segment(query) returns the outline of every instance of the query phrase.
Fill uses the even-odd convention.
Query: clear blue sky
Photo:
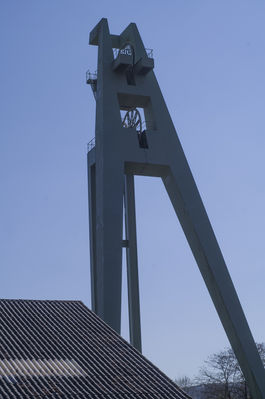
[[[86,160],[86,144],[94,135],[94,100],[91,90],[85,83],[85,71],[96,67],[96,48],[87,46],[89,32],[103,16],[108,18],[111,32],[118,34],[131,22],[136,22],[146,46],[154,49],[155,72],[173,119],[256,341],[265,341],[265,264],[264,260],[265,192],[264,175],[265,155],[265,3],[261,0],[179,0],[123,2],[119,1],[49,0],[2,0],[0,8],[1,51],[0,74],[1,99],[0,172],[1,176],[0,217],[0,259],[1,265],[0,298],[80,299],[90,306],[90,292]],[[171,377],[195,374],[205,358],[228,344],[227,340],[196,265],[162,185],[158,179],[137,178],[136,183],[143,340],[143,353]],[[128,337],[127,310],[124,304],[122,329],[124,337]]]

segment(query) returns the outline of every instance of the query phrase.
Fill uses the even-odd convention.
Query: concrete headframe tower
[[[126,247],[127,259],[130,335],[131,343],[141,351],[140,315],[136,234],[134,183],[134,175],[154,176],[161,177],[219,316],[254,398],[265,399],[265,372],[250,330],[196,185],[153,71],[154,63],[151,52],[145,49],[136,25],[132,23],[119,35],[110,34],[107,19],[102,19],[90,33],[90,44],[98,46],[98,59],[97,74],[87,74],[87,83],[91,84],[96,101],[96,127],[95,142],[90,143],[88,151],[88,167],[91,270],[92,292],[92,308],[100,317],[119,333],[120,332],[121,302],[122,247]],[[125,207],[126,240],[123,240],[123,203]]]

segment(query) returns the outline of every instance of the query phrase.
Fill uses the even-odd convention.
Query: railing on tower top
[[[90,70],[87,70],[86,75],[86,81],[89,85],[90,84],[96,81],[97,79],[97,71],[93,72],[95,73],[90,72]]]
[[[90,152],[95,146],[96,143],[95,136],[92,140],[91,139],[87,145],[87,152]]]
[[[145,50],[147,54],[148,59],[149,58],[153,58],[153,49],[148,49],[146,48]]]

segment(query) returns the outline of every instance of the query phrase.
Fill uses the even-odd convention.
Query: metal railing
[[[87,70],[86,75],[86,82],[90,84],[91,83],[95,82],[97,79],[97,71],[93,72],[93,73],[89,71],[91,70]]]
[[[146,47],[145,51],[146,50],[147,57],[149,58],[153,58],[153,49],[147,49]]]
[[[89,152],[95,147],[96,143],[95,136],[92,140],[91,139],[87,145],[87,152]]]

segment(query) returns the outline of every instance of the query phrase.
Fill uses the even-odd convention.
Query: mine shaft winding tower
[[[110,34],[107,20],[103,18],[90,33],[90,44],[98,46],[98,64],[96,73],[87,72],[87,82],[91,85],[96,102],[96,129],[95,138],[88,144],[88,172],[91,268],[92,309],[115,330],[120,334],[121,305],[122,247],[126,248],[128,282],[130,338],[132,345],[141,351],[140,311],[135,210],[134,175],[155,176],[161,178],[186,237],[221,321],[247,381],[253,397],[257,399],[265,399],[265,372],[246,319],[210,222],[153,71],[154,63],[152,51],[145,49],[136,25],[132,23],[119,35]],[[126,240],[123,240],[123,205],[125,209]]]

